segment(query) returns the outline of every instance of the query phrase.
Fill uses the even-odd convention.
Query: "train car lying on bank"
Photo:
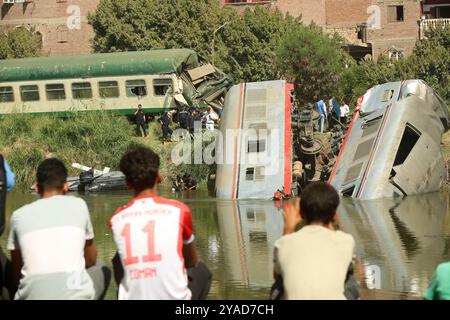
[[[23,113],[37,114],[44,113],[52,113],[63,114],[75,111],[106,110],[124,114],[133,114],[138,104],[142,104],[144,111],[148,113],[156,113],[168,108],[179,107],[204,109],[212,106],[218,113],[222,109],[224,97],[232,81],[222,72],[208,63],[191,50],[185,49],[161,50],[93,54],[76,56],[44,57],[4,60],[0,60],[0,114]]]
[[[354,114],[353,119],[328,182],[343,195],[361,199],[372,199],[386,197],[394,197],[431,192],[439,190],[446,175],[444,161],[441,154],[440,145],[443,133],[448,130],[450,122],[448,107],[441,97],[422,80],[409,80],[400,82],[392,82],[377,86],[369,90],[360,100]]]

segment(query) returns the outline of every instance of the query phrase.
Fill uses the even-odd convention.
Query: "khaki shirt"
[[[285,298],[292,300],[341,300],[345,299],[344,292],[344,288],[347,271],[352,260],[355,242],[352,236],[341,231],[332,231],[324,227],[315,225],[309,225],[294,233],[283,237],[275,243],[274,262],[274,271],[283,277],[285,293]]]

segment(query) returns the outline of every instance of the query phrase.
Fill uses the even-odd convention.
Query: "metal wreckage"
[[[341,195],[361,199],[372,199],[390,197],[400,197],[439,190],[446,175],[446,168],[440,149],[442,134],[449,129],[450,121],[448,107],[442,98],[422,80],[407,80],[379,85],[370,89],[359,100],[351,121],[348,125],[336,121],[326,134],[317,133],[319,115],[314,106],[299,109],[293,96],[293,85],[283,81],[274,81],[242,84],[232,87],[227,94],[221,120],[220,129],[225,136],[225,129],[242,129],[255,128],[270,131],[276,129],[282,132],[277,141],[262,137],[250,138],[243,133],[230,142],[229,150],[234,150],[233,163],[218,164],[209,184],[218,198],[231,199],[269,198],[280,199],[299,194],[308,183],[315,181],[326,181],[336,188]],[[264,152],[266,161],[250,163],[244,161],[245,155]],[[267,168],[275,166],[278,170],[267,172]]]

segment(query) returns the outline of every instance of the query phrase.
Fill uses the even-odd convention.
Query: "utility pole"
[[[230,22],[226,22],[214,31],[213,33],[212,46],[211,44],[212,50],[212,64],[214,67],[215,61],[215,43],[216,33],[223,28],[232,23]]]

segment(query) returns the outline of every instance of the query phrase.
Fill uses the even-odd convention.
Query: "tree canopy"
[[[342,46],[341,39],[336,36],[324,34],[320,28],[314,25],[306,26],[300,25],[293,29],[284,36],[277,51],[277,67],[280,73],[288,80],[296,84],[296,90],[298,95],[303,102],[312,102],[335,95],[339,92],[339,85],[341,77],[344,72],[346,60],[352,59],[341,49]]]
[[[29,30],[24,27],[19,27],[7,32],[0,32],[0,59],[19,58],[31,57],[40,55],[42,46],[41,36],[33,30]]]
[[[218,0],[101,0],[95,12],[89,16],[89,20],[93,27],[96,34],[93,40],[93,47],[96,52],[102,52],[178,48],[189,48],[194,50],[202,56],[211,60],[213,35],[214,31],[225,23],[229,24],[216,32],[215,53],[215,64],[237,81],[241,80],[248,81],[272,80],[279,77],[274,64],[275,50],[284,34],[290,29],[291,25],[300,24],[300,22],[279,12],[257,7],[253,10],[246,10],[244,14],[240,15],[232,8],[222,7]]]
[[[95,31],[93,45],[95,52],[101,52],[179,48],[189,48],[211,61],[213,33],[221,26],[227,22],[225,27],[216,32],[215,51],[215,65],[234,78],[236,82],[273,80],[283,78],[295,83],[298,96],[302,102],[313,102],[320,98],[334,96],[353,103],[372,86],[389,81],[416,78],[424,79],[445,99],[449,100],[449,73],[450,67],[449,28],[438,28],[427,33],[428,39],[418,41],[412,56],[396,61],[383,56],[376,61],[369,60],[357,63],[343,50],[344,42],[337,36],[325,33],[318,26],[302,24],[301,19],[280,13],[279,11],[257,6],[240,14],[233,8],[220,6],[219,0],[101,0],[96,11],[88,17]]]

